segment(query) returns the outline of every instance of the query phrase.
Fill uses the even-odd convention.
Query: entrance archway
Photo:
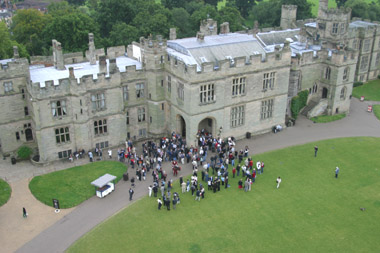
[[[26,141],[33,141],[33,134],[31,129],[29,128],[25,130],[25,133]]]
[[[328,89],[324,87],[322,93],[322,98],[327,98],[328,93]]]
[[[211,118],[206,118],[201,121],[200,122],[198,126],[198,130],[202,132],[203,130],[203,132],[211,134],[213,136],[215,136],[215,119]]]
[[[177,121],[176,132],[180,134],[183,138],[186,138],[186,123],[184,119],[181,115],[177,115]]]

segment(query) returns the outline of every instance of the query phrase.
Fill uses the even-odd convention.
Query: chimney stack
[[[220,30],[220,34],[226,34],[230,33],[229,24],[228,22],[225,22],[221,24]]]
[[[70,79],[74,79],[75,77],[74,72],[74,68],[73,67],[69,67],[69,77]]]
[[[55,68],[59,70],[64,70],[66,69],[64,63],[63,53],[62,50],[61,43],[55,40],[52,40],[53,50],[53,59]]]
[[[197,41],[201,43],[204,42],[204,37],[205,37],[204,33],[200,32],[198,32],[197,35]]]
[[[17,48],[17,46],[13,46],[13,58],[15,59],[19,58],[18,46]]]
[[[107,73],[107,65],[106,56],[99,56],[99,73]]]
[[[176,40],[176,28],[170,28],[170,32],[169,39],[172,40]]]
[[[109,73],[112,74],[117,72],[118,70],[116,62],[116,58],[111,58],[113,59],[109,59]]]
[[[94,37],[93,33],[90,33],[88,34],[89,38],[89,60],[91,65],[95,65],[96,63],[95,47],[94,42]]]

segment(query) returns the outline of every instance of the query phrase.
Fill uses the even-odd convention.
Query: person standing
[[[157,185],[154,185],[153,189],[154,195],[154,197],[157,197],[158,187]]]
[[[245,180],[244,185],[244,190],[246,193],[249,189],[249,181],[247,180]]]
[[[200,197],[201,191],[198,189],[196,192],[196,196],[195,200],[196,200],[200,201]]]
[[[170,211],[170,202],[171,202],[169,198],[166,198],[166,206],[168,211]]]
[[[315,146],[314,148],[315,152],[315,157],[317,157],[318,147],[319,146]]]
[[[226,176],[225,179],[225,189],[229,188],[228,187],[228,176]]]
[[[130,202],[132,199],[133,193],[134,195],[134,191],[131,187],[129,190],[129,198]]]
[[[282,181],[280,177],[278,177],[276,181],[277,185],[277,190],[280,186],[281,181]]]
[[[26,218],[27,218],[28,214],[24,206],[23,209],[23,217]]]
[[[335,178],[338,178],[339,171],[339,167],[336,167],[335,172]]]
[[[232,171],[233,175],[233,178],[235,178],[236,170],[235,166]]]
[[[162,205],[161,197],[160,199],[159,197],[157,201],[158,203],[158,210],[160,210]]]
[[[149,192],[149,197],[151,197],[152,193],[152,187],[151,184],[148,188]]]
[[[186,183],[184,182],[183,181],[181,185],[182,189],[182,193],[185,193],[186,191]]]
[[[110,149],[109,148],[108,153],[109,159],[112,159],[112,150]]]

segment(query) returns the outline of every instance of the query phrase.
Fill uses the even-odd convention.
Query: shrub
[[[297,96],[293,97],[291,103],[291,109],[292,117],[296,120],[301,109],[306,106],[308,95],[308,91],[306,90],[299,92]]]
[[[353,85],[353,87],[358,87],[363,85],[363,82],[355,82]]]
[[[378,75],[377,78],[380,79],[380,75]]]
[[[18,149],[17,154],[20,159],[29,159],[32,153],[32,149],[26,146],[22,146]]]

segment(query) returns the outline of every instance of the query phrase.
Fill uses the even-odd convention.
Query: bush
[[[308,91],[306,90],[299,92],[297,96],[293,97],[291,103],[291,109],[292,117],[296,120],[301,109],[306,106],[307,102],[308,95]]]
[[[363,85],[363,82],[355,82],[353,85],[353,87],[358,87]]]
[[[378,75],[377,78],[380,79],[380,75]]]
[[[18,158],[25,160],[23,159],[29,159],[32,153],[32,149],[26,146],[21,146],[18,150],[17,152]]]

